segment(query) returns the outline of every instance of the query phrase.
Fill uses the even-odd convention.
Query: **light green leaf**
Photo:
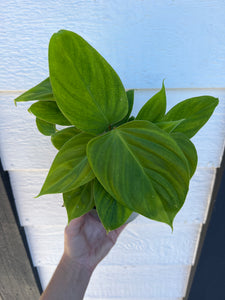
[[[34,87],[30,89],[18,97],[14,100],[15,102],[30,101],[38,100],[41,101],[55,101],[52,91],[52,89],[49,77]]]
[[[94,202],[93,191],[93,180],[86,184],[76,189],[69,192],[64,193],[63,196],[64,204],[66,208],[67,212],[68,219],[68,223],[73,219],[81,216],[92,210],[95,204]]]
[[[56,102],[51,101],[47,101],[43,102],[44,101],[39,101],[33,104],[32,104],[28,111],[34,114],[38,118],[50,123],[66,126],[71,124],[62,113],[56,103]]]
[[[197,166],[198,158],[197,152],[195,147],[194,144],[183,134],[178,132],[176,133],[171,133],[171,135],[175,140],[183,152],[188,162],[190,174],[190,178],[192,177],[195,172]]]
[[[43,186],[40,192],[39,196],[46,194],[57,193],[63,193],[71,191],[81,186],[90,181],[95,177],[89,165],[86,154],[86,145],[94,136],[86,133],[80,133],[72,138],[66,143],[62,147],[59,151],[54,160],[48,174]]]
[[[52,124],[37,118],[36,119],[36,124],[38,129],[43,135],[50,136],[56,132],[56,128],[55,124]]]
[[[147,121],[131,121],[113,130],[93,139],[88,143],[87,150],[88,159],[94,173],[99,181],[108,193],[123,205],[132,210],[152,219],[164,222],[172,226],[173,219],[183,204],[188,190],[189,182],[189,168],[188,163],[182,151],[173,138],[166,132],[162,130],[152,123]]]
[[[210,96],[199,96],[201,97],[196,97],[184,100],[173,107],[164,117],[163,121],[173,121],[182,119],[186,119],[174,129],[174,132],[181,132],[185,134],[189,138],[193,137],[198,131],[208,120],[212,114],[215,108],[218,104],[218,99]]]
[[[94,181],[94,199],[98,215],[106,231],[114,230],[124,224],[132,213],[132,211],[122,205],[111,196],[102,186],[98,181],[96,178]]]
[[[174,129],[185,120],[183,119],[184,120],[171,121],[167,121],[163,122],[165,121],[157,122],[155,123],[158,127],[164,130],[169,133],[173,132]]]
[[[103,133],[110,125],[119,121],[127,114],[128,108],[128,102],[125,90],[120,79],[116,73],[101,55],[80,36],[70,31],[61,30],[52,36],[49,46],[49,65],[51,82],[55,98],[59,107],[63,113],[70,121],[74,125],[83,131],[96,134]]]
[[[81,132],[80,130],[74,127],[70,127],[63,129],[59,131],[58,131],[51,136],[51,141],[55,148],[59,150],[65,143],[73,137]]]
[[[146,102],[139,112],[136,118],[136,120],[147,120],[153,122],[157,122],[161,120],[164,116],[166,111],[166,95],[164,83],[163,81],[161,90]]]
[[[120,121],[114,125],[113,126],[117,127],[127,122],[128,122],[129,118],[133,108],[134,98],[134,90],[130,90],[126,91],[126,93],[128,101],[128,112],[126,116]]]

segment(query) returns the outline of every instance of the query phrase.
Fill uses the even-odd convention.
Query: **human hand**
[[[127,225],[124,225],[117,229],[112,231],[107,234],[101,222],[89,212],[81,217],[74,219],[69,223],[65,229],[64,236],[64,254],[71,263],[72,264],[78,265],[86,269],[90,272],[92,272],[96,266],[108,253],[115,243],[119,235],[125,227]]]

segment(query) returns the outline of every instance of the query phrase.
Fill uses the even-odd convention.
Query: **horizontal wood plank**
[[[2,180],[0,175],[0,299],[3,300],[13,299],[22,300],[38,299],[40,295],[24,245],[19,231],[11,208],[10,203],[5,190]]]
[[[164,298],[171,300],[184,297],[188,278],[190,270],[190,266],[172,266],[174,265],[162,266],[153,265],[147,266],[132,266],[128,265],[120,266],[104,266],[102,265],[97,267],[92,277],[85,295],[86,295],[85,300],[92,298],[96,299],[113,298],[118,298],[122,300],[127,298],[132,299],[138,299]],[[56,266],[38,267],[38,271],[42,280],[43,287],[46,286],[54,271]]]
[[[48,76],[48,43],[52,34],[62,28],[74,31],[80,34],[92,44],[112,65],[121,77],[126,88],[145,88],[160,87],[163,78],[167,78],[169,87],[224,87],[225,65],[224,55],[225,51],[224,35],[225,17],[225,2],[220,0],[191,1],[151,0],[135,0],[123,1],[119,0],[97,1],[88,0],[60,2],[56,6],[54,0],[50,0],[42,3],[30,0],[15,1],[14,0],[2,1],[0,8],[2,25],[0,32],[2,38],[1,49],[0,90],[19,89],[26,89],[33,86]]]
[[[65,226],[67,222],[66,209],[62,206],[63,202],[61,194],[55,194],[45,195],[38,198],[34,198],[39,192],[47,174],[47,171],[10,171],[9,173],[20,221],[23,226],[36,225],[61,225]],[[204,168],[198,168],[191,181],[189,191],[185,202],[182,208],[174,220],[174,225],[179,224],[204,223],[206,216],[215,177],[215,168],[206,169]],[[143,224],[156,223],[142,216],[141,216],[133,222]]]
[[[167,225],[158,223],[142,224],[136,224],[132,222],[128,225],[119,238],[116,245],[101,263],[101,265],[124,265],[141,266],[148,265],[191,265],[194,263],[196,248],[200,234],[201,228],[201,224],[192,224],[175,226],[173,233]],[[27,226],[25,230],[30,250],[31,250],[34,266],[56,265],[59,261],[63,252],[63,240],[64,226]]]

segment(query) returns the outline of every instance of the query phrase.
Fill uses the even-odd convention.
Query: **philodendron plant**
[[[69,221],[86,213],[95,207],[100,220],[107,231],[113,230],[125,223],[131,214],[135,212],[154,220],[166,223],[172,227],[174,218],[184,203],[188,190],[190,179],[194,173],[197,165],[197,155],[195,147],[190,140],[209,119],[218,103],[218,99],[210,96],[201,96],[188,99],[179,103],[166,113],[166,96],[164,82],[160,91],[147,101],[135,117],[131,116],[134,97],[134,90],[125,91],[123,84],[117,74],[101,55],[81,37],[77,34],[66,30],[62,30],[52,35],[49,46],[49,77],[36,86],[16,98],[16,102],[37,100],[28,110],[36,116],[36,123],[39,130],[42,134],[51,136],[52,143],[59,150],[53,162],[39,195],[55,193],[62,193]],[[68,126],[62,129],[56,129],[56,125]]]

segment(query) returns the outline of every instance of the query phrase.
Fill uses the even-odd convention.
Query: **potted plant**
[[[49,77],[17,98],[14,102],[38,100],[28,110],[36,116],[36,123],[39,130],[42,134],[51,136],[52,143],[59,150],[54,160],[41,190],[38,196],[53,193],[62,193],[68,216],[68,221],[80,216],[95,208],[100,220],[107,231],[113,230],[125,223],[134,212],[154,220],[166,223],[172,227],[174,218],[184,203],[188,190],[189,182],[195,171],[197,164],[197,153],[194,145],[190,140],[209,119],[218,103],[218,99],[211,96],[202,96],[183,100],[166,113],[166,93],[163,81],[161,90],[145,103],[135,118],[131,115],[134,98],[134,90],[125,91],[123,84],[114,70],[99,53],[78,34],[65,30],[60,30],[51,37],[49,48]],[[62,129],[56,128],[57,125],[67,126]]]

